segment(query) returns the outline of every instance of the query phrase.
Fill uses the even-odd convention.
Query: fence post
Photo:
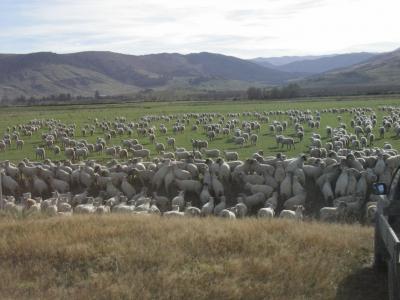
[[[397,244],[395,248],[395,250],[391,259],[390,263],[392,267],[391,284],[390,282],[392,290],[389,291],[392,297],[391,299],[399,300],[400,298],[400,275],[399,268],[400,264],[399,259],[400,251],[399,244]]]
[[[2,189],[3,191],[2,181],[2,177],[3,169],[0,169],[0,209],[3,210],[4,206],[3,198],[3,194]]]

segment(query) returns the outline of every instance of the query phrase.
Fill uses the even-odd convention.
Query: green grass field
[[[68,124],[75,123],[77,126],[75,140],[84,138],[81,134],[81,128],[86,124],[91,123],[94,118],[112,120],[118,116],[124,116],[130,121],[136,121],[144,115],[175,114],[181,114],[191,112],[216,112],[224,114],[231,112],[257,111],[258,112],[294,109],[314,111],[329,108],[369,107],[375,110],[378,118],[378,124],[381,124],[383,114],[377,107],[384,105],[398,105],[400,98],[381,98],[367,97],[354,100],[338,101],[334,98],[313,101],[243,102],[175,102],[147,103],[88,105],[62,106],[0,108],[0,133],[4,133],[8,126],[23,124],[33,119],[56,119]],[[302,152],[307,152],[310,143],[309,138],[313,131],[321,134],[325,142],[325,129],[328,125],[334,127],[339,124],[335,114],[328,113],[322,115],[320,130],[308,128],[305,124],[305,137],[302,143],[296,143],[296,149],[289,150],[277,148],[274,135],[269,132],[268,125],[264,123],[259,134],[258,145],[247,145],[242,148],[233,144],[230,137],[222,136],[222,134],[209,144],[209,148],[238,151],[242,160],[258,150],[263,150],[266,155],[273,155],[280,151],[292,156]],[[30,138],[21,136],[25,143],[23,151],[17,151],[14,143],[10,149],[0,154],[0,161],[7,159],[17,161],[25,157],[34,160],[34,148],[41,143],[40,138],[41,132],[47,131],[47,127],[43,129]],[[207,139],[201,128],[196,132],[191,131],[192,119],[191,124],[187,125],[185,134],[176,134],[176,146],[191,150],[191,138]],[[400,140],[394,137],[393,131],[386,133],[385,139],[376,139],[375,146],[382,146],[385,141],[391,142],[394,148],[400,148]],[[165,124],[169,131],[166,135],[161,135],[157,130],[156,141],[166,143],[166,136],[173,136],[171,128],[173,121]],[[139,141],[155,155],[154,147],[147,138],[139,138]],[[113,138],[108,146],[120,144],[122,139],[127,139],[127,135]],[[90,142],[94,142],[97,136],[104,137],[103,132],[98,128],[93,137],[85,137]],[[342,121],[348,124],[348,130],[353,132],[349,125],[352,116],[348,113],[344,113]],[[274,120],[288,120],[286,115],[270,116],[270,123]],[[50,151],[46,151],[49,159],[64,159],[64,154],[56,158]],[[90,158],[104,161],[108,157],[91,154]],[[295,133],[290,125],[284,135],[289,136]],[[240,117],[241,120],[253,120],[253,117]],[[158,129],[160,122],[151,123]],[[375,128],[375,136],[378,137],[377,129],[380,125]],[[137,138],[136,132],[132,138]]]

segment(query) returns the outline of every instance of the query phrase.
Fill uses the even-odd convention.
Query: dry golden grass
[[[111,215],[102,217],[88,216],[75,216],[71,218],[52,218],[29,220],[0,219],[0,294],[2,299],[313,299],[384,299],[386,287],[381,274],[375,274],[370,267],[373,244],[373,229],[367,227],[313,223],[300,223],[281,220],[263,221],[252,219],[233,221],[218,219],[169,219],[156,217]]]

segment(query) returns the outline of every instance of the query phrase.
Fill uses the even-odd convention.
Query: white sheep
[[[303,214],[304,208],[302,205],[295,207],[295,211],[291,210],[282,210],[280,213],[279,217],[282,218],[287,219],[302,220],[303,218]]]
[[[322,207],[320,210],[320,220],[326,222],[334,221],[338,221],[345,216],[346,211],[347,207],[347,203],[342,201],[337,207]]]

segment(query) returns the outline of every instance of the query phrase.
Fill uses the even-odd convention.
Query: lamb
[[[210,197],[208,202],[202,206],[201,213],[202,216],[204,217],[211,216],[213,214],[214,208],[214,198],[212,197]]]
[[[303,215],[304,207],[301,205],[300,205],[295,208],[295,211],[291,210],[282,210],[279,216],[280,218],[296,220],[303,220]]]
[[[366,203],[366,211],[365,220],[367,224],[373,224],[375,221],[377,210],[377,202],[375,201],[370,201]]]
[[[223,218],[230,219],[236,219],[236,214],[231,211],[227,209],[223,209],[220,213],[219,216]]]
[[[179,206],[178,205],[174,205],[176,206],[173,206],[171,211],[164,212],[163,215],[165,217],[184,217],[184,212],[180,212],[179,210]]]
[[[171,202],[172,206],[179,206],[180,209],[183,209],[185,204],[185,200],[184,195],[185,197],[185,191],[180,191],[178,195],[177,196],[173,198]]]
[[[238,218],[243,218],[247,215],[248,209],[245,203],[243,203],[243,198],[238,198],[238,202],[235,206],[234,208],[235,216]]]
[[[87,199],[87,203],[85,204],[81,204],[77,205],[74,209],[74,213],[81,214],[92,214],[96,212],[96,206],[93,205],[94,200],[92,197],[88,197]]]
[[[201,216],[201,210],[198,208],[191,205],[191,202],[187,202],[186,205],[184,212],[185,216],[192,217],[197,217]]]
[[[342,201],[341,201],[337,207],[324,207],[320,209],[320,220],[324,222],[336,221],[340,221],[345,215],[347,207],[347,203]]]
[[[260,218],[267,218],[269,219],[274,217],[275,213],[275,211],[273,207],[269,206],[262,208],[258,210],[257,217]]]

